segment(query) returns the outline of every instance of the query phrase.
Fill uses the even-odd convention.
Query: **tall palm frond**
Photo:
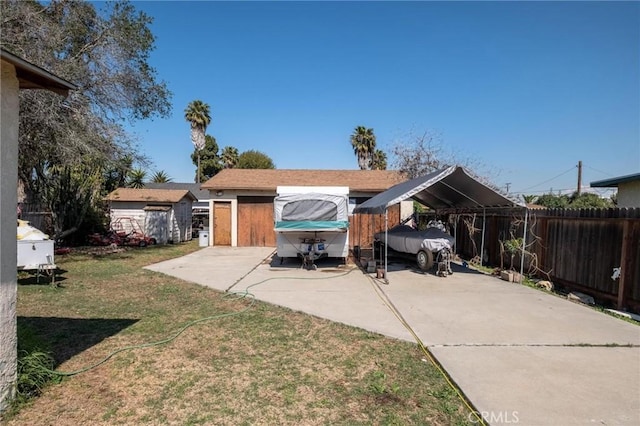
[[[227,146],[222,149],[221,157],[222,163],[224,168],[231,168],[235,167],[238,163],[239,155],[237,148],[231,146]]]
[[[167,183],[172,181],[172,179],[165,171],[161,170],[160,171],[156,171],[152,176],[151,178],[151,182],[158,183]]]
[[[205,146],[205,135],[207,126],[211,123],[211,114],[209,105],[199,100],[194,100],[189,104],[185,110],[185,119],[191,124],[191,140],[195,147],[200,150]]]
[[[127,186],[131,188],[138,188],[136,189],[144,188],[145,185],[144,182],[146,178],[146,172],[142,169],[138,168],[134,169],[129,173]]]
[[[386,153],[379,149],[376,149],[373,154],[371,164],[371,169],[374,170],[386,170],[387,168],[387,158]]]
[[[357,126],[350,138],[351,143],[357,158],[359,166],[361,170],[366,170],[370,169],[376,145],[376,138],[372,128],[367,128],[363,126]]]

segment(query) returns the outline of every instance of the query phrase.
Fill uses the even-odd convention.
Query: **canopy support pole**
[[[486,215],[486,209],[483,208],[483,223],[482,227],[481,244],[480,262],[480,266],[483,266],[484,256],[485,236]]]
[[[389,284],[388,283],[388,261],[387,263],[388,255],[388,208],[386,208],[385,211],[385,249],[384,270],[384,275],[385,283]]]
[[[526,249],[527,228],[528,224],[528,208],[525,208],[524,230],[523,231],[522,251],[521,255],[520,276],[520,283],[522,283],[524,279],[524,274],[523,276],[524,269],[524,265]]]
[[[454,235],[454,255],[457,255],[457,247],[458,249],[457,242],[457,231],[459,215],[457,213],[455,216]]]

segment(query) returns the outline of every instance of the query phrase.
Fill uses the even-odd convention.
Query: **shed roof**
[[[482,182],[460,166],[452,166],[398,184],[368,200],[355,208],[354,213],[367,213],[372,214],[383,213],[389,207],[407,199],[412,199],[434,209],[469,209],[488,208],[525,207],[524,203],[513,200]]]
[[[202,185],[202,189],[217,190],[252,190],[271,191],[275,193],[278,186],[348,186],[354,192],[378,193],[404,180],[400,172],[387,170],[302,170],[280,169],[224,169]]]
[[[636,173],[608,179],[591,182],[590,185],[592,187],[618,187],[618,185],[622,183],[626,183],[636,181],[640,181],[640,173]]]
[[[67,96],[69,90],[74,90],[78,88],[77,86],[40,67],[29,62],[4,49],[0,49],[0,56],[2,60],[11,64],[15,67],[20,89],[44,89],[52,91],[63,96]]]
[[[106,200],[111,201],[147,202],[164,203],[176,203],[180,201],[185,197],[189,198],[193,201],[197,200],[195,196],[188,190],[168,189],[151,189],[143,188],[139,189],[135,188],[118,188],[107,195]]]
[[[174,190],[178,189],[183,190],[189,190],[199,200],[207,200],[211,197],[209,191],[205,189],[201,189],[202,184],[198,183],[180,183],[176,182],[158,183],[149,182],[145,184],[145,188],[150,189],[169,189]]]

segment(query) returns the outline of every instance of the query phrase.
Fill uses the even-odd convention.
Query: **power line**
[[[575,192],[575,188],[573,187],[571,188],[558,188],[554,189],[554,188],[542,190],[521,192],[523,191],[517,192],[511,192],[511,194],[528,194],[533,195],[537,193],[542,193],[540,194],[549,193],[555,193],[567,191]]]
[[[594,168],[587,165],[583,166],[588,168],[590,168],[589,169],[608,176],[610,177],[613,177],[613,175],[609,173],[605,172],[602,171]]]
[[[534,188],[547,183],[560,177],[570,172],[573,172],[576,167],[577,166],[572,166],[571,168],[564,172],[554,177],[544,181],[540,183],[529,187],[514,193],[525,193],[523,192],[530,190],[528,189]]]

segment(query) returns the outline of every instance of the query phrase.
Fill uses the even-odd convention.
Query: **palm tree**
[[[137,168],[130,171],[128,178],[128,182],[127,186],[131,188],[138,188],[136,189],[144,188],[145,184],[144,183],[146,177],[146,173],[143,169]]]
[[[371,168],[371,164],[376,144],[376,138],[373,132],[373,129],[362,126],[357,126],[350,138],[351,143],[358,161],[358,164],[361,170],[367,170]]]
[[[161,170],[160,171],[156,171],[151,178],[151,182],[158,183],[167,183],[172,181],[172,179],[165,171]]]
[[[198,152],[205,147],[205,135],[207,126],[210,124],[211,120],[210,109],[209,105],[199,100],[194,100],[189,104],[185,110],[185,117],[186,121],[190,122],[191,128],[191,140]],[[200,158],[198,153],[198,162],[197,183],[200,183]]]
[[[373,154],[372,160],[371,163],[371,169],[374,170],[386,170],[387,168],[387,158],[386,153],[381,150],[377,149],[376,149]]]
[[[235,167],[238,163],[239,153],[236,147],[229,146],[225,146],[222,151],[221,156],[222,163],[224,168],[231,168]]]

